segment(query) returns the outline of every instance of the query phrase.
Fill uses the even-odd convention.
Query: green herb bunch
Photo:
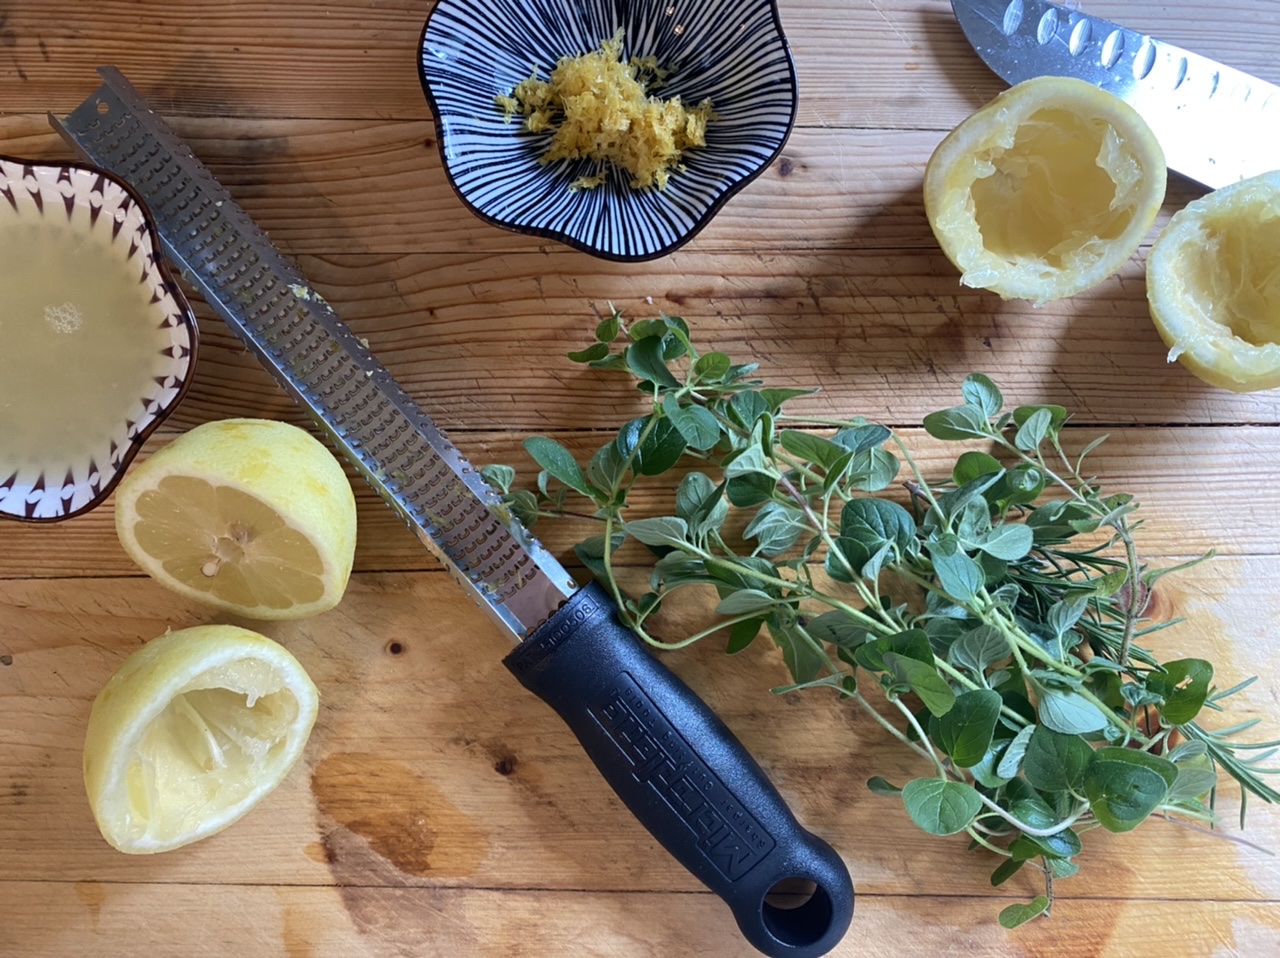
[[[1154,814],[1210,823],[1220,771],[1240,782],[1243,797],[1280,798],[1259,776],[1276,743],[1239,744],[1234,737],[1253,722],[1211,732],[1197,720],[1247,684],[1215,691],[1211,663],[1194,657],[1161,663],[1140,642],[1169,624],[1143,618],[1153,584],[1171,570],[1142,565],[1134,541],[1137,505],[1129,494],[1107,494],[1082,470],[1096,440],[1072,461],[1059,441],[1068,412],[1058,405],[1024,406],[1006,412],[1000,390],[987,376],[972,374],[963,383],[963,404],[925,416],[924,429],[939,441],[981,441],[991,451],[963,450],[943,481],[926,479],[904,443],[886,427],[863,420],[818,421],[786,412],[787,402],[815,390],[764,388],[753,365],[734,364],[724,353],[695,351],[685,321],[669,316],[626,324],[616,311],[596,327],[596,342],[569,358],[598,368],[628,371],[652,400],[652,411],[627,423],[582,466],[564,446],[546,437],[530,437],[524,446],[541,467],[536,490],[513,489],[514,469],[491,465],[484,472],[527,525],[545,517],[590,516],[602,529],[575,547],[576,555],[612,592],[629,627],[655,647],[673,649],[722,632],[733,654],[766,632],[780,649],[794,683],[773,691],[825,688],[855,703],[921,760],[925,773],[899,787],[878,776],[867,782],[872,792],[897,798],[916,825],[937,836],[966,832],[972,843],[1001,857],[991,880],[996,886],[1029,864],[1044,871],[1045,894],[1002,911],[1000,923],[1012,928],[1050,909],[1054,879],[1074,875],[1085,830],[1129,831]],[[664,642],[648,634],[647,623],[673,592],[692,586],[718,592],[717,621],[678,642]],[[677,484],[672,515],[628,520],[629,497],[640,481],[665,473],[686,457],[701,463]],[[645,544],[654,558],[647,592],[627,596],[616,575],[614,555],[628,537]],[[736,546],[723,530],[733,509],[748,513]]]

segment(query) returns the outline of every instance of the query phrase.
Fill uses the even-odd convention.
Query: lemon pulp
[[[1180,359],[1196,376],[1212,384],[1240,392],[1280,387],[1280,174],[1279,170],[1236,183],[1206,195],[1175,214],[1153,248],[1147,267],[1148,296],[1153,320],[1170,350],[1170,359]]]
[[[1041,77],[1018,84],[966,119],[941,142],[927,165],[924,186],[925,212],[945,254],[961,271],[964,285],[990,289],[1003,297],[1031,299],[1038,304],[1080,292],[1112,275],[1134,252],[1154,220],[1164,197],[1166,172],[1163,154],[1150,130],[1134,110],[1119,99],[1084,82],[1064,77]]]
[[[148,833],[173,834],[197,828],[203,809],[210,805],[237,805],[255,788],[254,767],[277,758],[286,743],[284,734],[299,712],[296,698],[276,682],[276,689],[260,694],[262,682],[242,681],[238,674],[253,670],[244,662],[204,673],[174,696],[133,749],[127,775],[127,835],[139,840]]]
[[[298,618],[331,609],[342,597],[352,568],[356,535],[356,504],[344,471],[327,449],[302,429],[275,421],[239,419],[206,423],[181,436],[138,465],[125,477],[116,494],[116,527],[123,548],[150,576],[181,594],[233,612],[260,619]]]
[[[1019,126],[1013,145],[1007,149],[994,148],[986,158],[993,169],[992,175],[976,180],[971,189],[974,216],[988,251],[1012,262],[1021,259],[1043,262],[1050,270],[1086,268],[1101,259],[1108,243],[1122,236],[1133,217],[1134,164],[1110,126],[1060,109],[1037,111]],[[1117,183],[1114,175],[1130,173]]]
[[[136,502],[137,520],[132,531],[140,547],[159,562],[168,575],[225,602],[241,606],[283,611],[298,603],[315,603],[322,597],[324,565],[315,547],[301,532],[289,526],[277,512],[247,492],[188,476],[169,475],[160,480],[155,489],[143,493]]]
[[[113,846],[130,853],[151,853],[175,848],[221,830],[242,816],[278,785],[300,755],[318,711],[317,690],[293,655],[266,637],[234,626],[216,625],[187,629],[157,638],[132,655],[99,693],[91,712],[84,750],[84,770],[87,793],[101,832]]]

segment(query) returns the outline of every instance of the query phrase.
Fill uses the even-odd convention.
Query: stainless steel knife
[[[1045,0],[951,0],[955,14],[967,38],[988,66],[1011,85],[1043,74],[1078,77],[1118,96],[1133,106],[1154,131],[1170,168],[1212,189],[1280,168],[1280,87],[1171,44]]]
[[[610,785],[651,833],[700,880],[729,904],[745,938],[766,955],[802,958],[824,954],[841,939],[853,915],[854,892],[848,871],[833,848],[801,827],[762,770],[714,713],[620,624],[612,601],[598,584],[579,589],[567,572],[521,525],[481,477],[201,163],[116,69],[100,68],[104,84],[63,121],[50,115],[51,124],[91,162],[127,180],[152,211],[166,255],[334,444],[517,645],[504,661],[520,682],[551,705],[567,722]],[[797,881],[811,892],[798,908],[779,907],[770,892],[795,889]]]

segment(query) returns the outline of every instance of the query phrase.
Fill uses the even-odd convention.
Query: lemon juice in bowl
[[[6,224],[0,214],[0,288],[5,290],[0,319],[0,409],[5,410],[5,429],[0,434],[0,455],[6,461],[26,465],[45,461],[51,438],[68,461],[89,456],[110,436],[147,391],[152,376],[163,373],[166,359],[159,353],[167,344],[148,291],[113,262],[123,255],[111,247],[109,229],[79,233],[46,222]]]
[[[70,166],[50,167],[0,160],[0,514],[23,519],[65,519],[101,501],[146,435],[177,402],[193,359],[194,324],[186,307],[163,273],[142,207],[123,189],[92,170]]]

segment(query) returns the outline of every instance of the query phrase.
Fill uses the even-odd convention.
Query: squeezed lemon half
[[[155,639],[130,656],[97,696],[91,711],[83,753],[84,779],[89,802],[101,833],[112,846],[127,853],[144,854],[172,850],[222,830],[245,814],[282,781],[302,752],[317,715],[318,692],[300,664],[286,649],[262,635],[227,624],[184,629]]]
[[[1037,305],[1083,291],[1114,274],[1135,251],[1150,228],[1163,202],[1167,176],[1163,152],[1148,126],[1126,102],[1085,82],[1071,78],[1046,76],[1028,80],[1005,91],[956,127],[935,150],[925,170],[924,199],[928,220],[947,258],[962,271],[962,284],[993,290],[1004,298],[1030,299]]]
[[[1260,175],[1214,191],[1177,212],[1155,243],[1147,263],[1147,288],[1151,316],[1164,342],[1170,347],[1169,360],[1177,359],[1197,377],[1213,385],[1240,392],[1280,387],[1280,170]]]
[[[258,619],[298,618],[331,609],[342,597],[352,568],[356,535],[356,512],[353,492],[341,467],[327,449],[305,431],[285,423],[263,420],[231,419],[204,424],[180,436],[129,472],[116,493],[116,533],[127,553],[153,578],[179,593],[223,609]]]

